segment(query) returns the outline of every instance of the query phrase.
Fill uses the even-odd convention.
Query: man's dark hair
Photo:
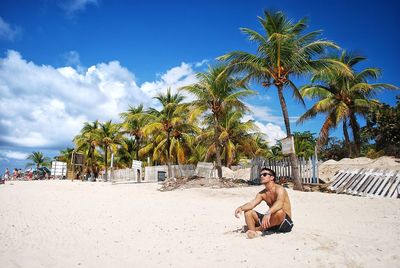
[[[265,167],[264,166],[261,170],[261,173],[263,171],[267,171],[271,173],[273,175],[274,179],[274,182],[277,178],[276,177],[276,172],[273,170],[269,168]]]

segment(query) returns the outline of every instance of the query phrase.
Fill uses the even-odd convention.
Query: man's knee
[[[253,215],[253,210],[249,210],[245,212],[244,211],[244,216],[247,217],[252,217]]]
[[[273,214],[274,217],[283,221],[284,217],[285,219],[286,213],[281,209],[277,211]]]

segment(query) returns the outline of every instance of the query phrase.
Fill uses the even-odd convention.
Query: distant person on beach
[[[10,172],[8,168],[6,168],[4,176],[4,179],[7,180],[10,178]]]
[[[288,194],[284,187],[275,183],[274,180],[276,176],[275,172],[268,168],[262,168],[260,174],[260,181],[266,188],[259,192],[253,200],[239,207],[235,211],[235,217],[239,218],[240,213],[244,212],[245,220],[247,228],[247,232],[246,233],[248,238],[253,238],[257,236],[259,232],[265,231],[280,232],[290,232],[293,226],[293,223],[291,219],[291,206]],[[264,215],[252,209],[263,201],[265,201],[269,207],[269,209]]]
[[[12,180],[16,180],[18,176],[18,169],[16,168],[14,168],[12,178]]]

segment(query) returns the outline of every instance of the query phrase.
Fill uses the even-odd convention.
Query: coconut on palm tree
[[[226,65],[218,65],[220,66],[209,67],[208,71],[204,73],[198,73],[197,76],[199,82],[191,85],[180,88],[192,94],[196,97],[192,104],[198,111],[203,112],[211,116],[212,120],[213,134],[214,132],[212,145],[215,150],[216,167],[219,179],[222,177],[222,160],[221,162],[222,145],[220,141],[221,129],[220,125],[223,116],[229,109],[233,108],[239,111],[243,111],[247,110],[246,106],[241,100],[241,98],[255,93],[254,91],[247,89],[246,84],[240,79],[231,75],[231,73],[226,71]]]
[[[351,71],[351,75],[346,75],[334,69],[326,69],[322,71],[316,72],[312,78],[312,83],[304,86],[301,91],[302,96],[318,99],[316,103],[299,118],[298,122],[303,122],[320,114],[325,114],[326,118],[320,131],[317,148],[321,148],[326,142],[331,129],[335,128],[342,122],[343,131],[346,145],[349,148],[350,156],[355,157],[359,157],[361,146],[360,127],[357,121],[357,116],[365,117],[371,107],[376,106],[379,102],[373,98],[381,89],[398,89],[398,87],[390,84],[379,83],[373,84],[368,81],[379,79],[380,71],[378,68],[366,68],[359,71],[355,70],[356,65],[367,58],[343,51],[340,55],[329,57],[333,60],[339,61],[346,65]],[[348,127],[352,128],[353,142],[350,141]]]
[[[302,97],[298,89],[292,80],[293,78],[307,74],[316,69],[331,67],[347,72],[347,70],[339,63],[330,59],[320,59],[319,56],[323,54],[327,48],[339,48],[334,43],[326,40],[318,39],[320,35],[320,31],[303,33],[307,26],[307,20],[304,18],[294,22],[287,18],[284,13],[278,12],[264,11],[264,17],[259,17],[259,21],[263,29],[263,34],[249,28],[240,28],[248,36],[249,40],[257,44],[257,50],[256,54],[240,51],[235,51],[219,57],[220,60],[229,62],[229,70],[246,74],[245,79],[250,79],[260,83],[265,87],[275,86],[277,91],[281,107],[286,130],[287,137],[292,136],[289,120],[288,110],[284,95],[284,90],[291,89],[295,98],[304,104]],[[299,177],[297,158],[293,152],[290,156],[292,163],[295,186],[295,189],[301,190],[302,186]]]

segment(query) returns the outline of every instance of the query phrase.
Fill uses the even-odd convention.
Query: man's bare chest
[[[268,204],[266,205],[270,206],[275,203],[276,199],[276,195],[274,193],[270,192],[271,193],[264,193],[263,198],[263,200]]]

